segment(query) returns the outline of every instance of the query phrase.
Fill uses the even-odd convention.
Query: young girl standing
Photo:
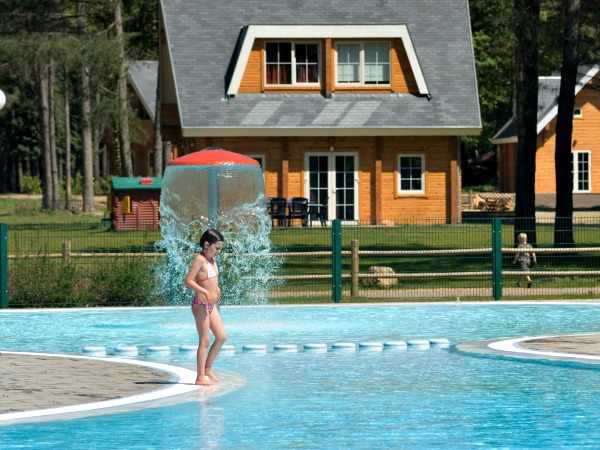
[[[200,241],[201,253],[195,257],[186,278],[186,285],[194,291],[195,295],[191,305],[199,337],[199,344],[197,354],[197,378],[195,384],[208,386],[220,381],[212,371],[212,365],[227,337],[219,311],[216,306],[220,299],[221,293],[218,283],[218,269],[215,258],[221,251],[224,239],[221,233],[214,229],[209,229],[202,234]],[[214,340],[207,357],[207,352],[210,341],[209,329],[214,334]]]

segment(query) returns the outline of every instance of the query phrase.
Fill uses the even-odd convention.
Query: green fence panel
[[[259,300],[276,304],[307,302],[380,301],[478,299],[577,298],[597,298],[600,294],[600,215],[573,218],[574,249],[554,244],[556,227],[566,226],[549,216],[537,217],[535,225],[537,263],[526,275],[517,264],[511,264],[515,253],[514,239],[516,224],[514,218],[504,217],[500,222],[495,218],[469,219],[457,224],[446,219],[405,219],[351,223],[335,221],[303,227],[275,227],[270,232],[271,255],[279,264],[270,279],[268,292]],[[98,220],[98,223],[12,224],[0,229],[0,307],[24,308],[106,306],[153,306],[173,304],[169,299],[179,284],[169,283],[167,275],[172,269],[165,256],[154,244],[162,238],[159,230],[117,231]],[[532,287],[521,281],[527,274],[533,279]],[[533,228],[519,229],[533,236]]]
[[[0,224],[0,309],[8,308],[8,226],[5,224]]]
[[[493,297],[496,301],[502,299],[502,226],[500,218],[493,218],[492,221],[492,285]]]
[[[341,221],[336,219],[332,224],[332,298],[333,302],[338,303],[341,301],[342,295],[342,253],[341,230]]]

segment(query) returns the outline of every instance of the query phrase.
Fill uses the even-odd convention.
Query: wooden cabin
[[[574,202],[577,202],[577,196],[589,196],[593,194],[600,194],[600,80],[599,76],[600,66],[596,65],[591,67],[579,67],[575,94],[575,106],[573,114],[572,152]],[[556,127],[558,108],[558,99],[561,76],[552,76],[539,78],[536,167],[535,194],[556,194],[555,166]],[[517,147],[518,144],[516,122],[514,118],[503,126],[491,140],[497,146],[498,156],[499,188],[501,192],[512,193],[516,190]]]
[[[415,2],[411,0],[391,0],[377,6],[365,1],[326,2],[307,0],[298,8],[275,2],[267,9],[263,1],[239,0],[217,3],[206,0],[160,0],[160,78],[163,141],[171,141],[177,157],[208,147],[220,147],[252,157],[262,163],[267,197],[307,197],[311,203],[326,205],[327,219],[376,224],[416,218],[448,219],[456,224],[461,218],[460,137],[478,134],[481,124],[467,1],[449,0],[442,2]]]
[[[158,177],[112,177],[112,192],[110,196],[109,207],[113,229],[118,231],[123,230],[146,230],[150,229],[154,230],[159,229],[159,223],[160,219],[159,212],[160,197],[162,185],[162,178]]]

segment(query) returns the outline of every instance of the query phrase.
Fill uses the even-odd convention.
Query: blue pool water
[[[600,437],[600,371],[585,366],[473,357],[442,349],[304,353],[301,346],[306,343],[325,343],[447,338],[453,343],[518,336],[598,332],[598,305],[514,304],[498,303],[481,305],[463,304],[278,307],[222,307],[222,313],[230,340],[239,352],[232,356],[220,355],[214,369],[246,377],[246,385],[228,394],[203,401],[191,397],[184,402],[91,417],[0,427],[0,448],[133,448],[180,449],[347,448],[597,448]],[[180,344],[194,344],[197,338],[189,308],[164,308],[156,309],[0,312],[0,349],[59,352],[79,354],[85,345],[105,345],[109,351],[119,344],[138,345],[142,356],[147,345],[171,345],[175,352],[161,361],[194,369],[194,358],[176,352]],[[265,356],[240,352],[245,344],[266,344],[271,350]],[[274,344],[298,344],[300,353],[272,353]]]

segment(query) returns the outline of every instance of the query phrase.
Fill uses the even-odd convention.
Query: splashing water
[[[156,243],[157,250],[167,252],[167,261],[157,268],[159,296],[169,299],[170,304],[178,305],[190,303],[194,293],[185,286],[185,278],[193,259],[199,250],[199,238],[207,228],[217,228],[223,235],[225,240],[223,250],[218,260],[223,304],[258,304],[267,302],[268,291],[274,284],[271,278],[281,265],[280,259],[272,256],[270,239],[271,222],[267,212],[262,171],[258,165],[221,163],[214,165],[169,165],[165,171],[161,195],[160,208],[162,240]],[[198,153],[215,150],[205,149]]]

